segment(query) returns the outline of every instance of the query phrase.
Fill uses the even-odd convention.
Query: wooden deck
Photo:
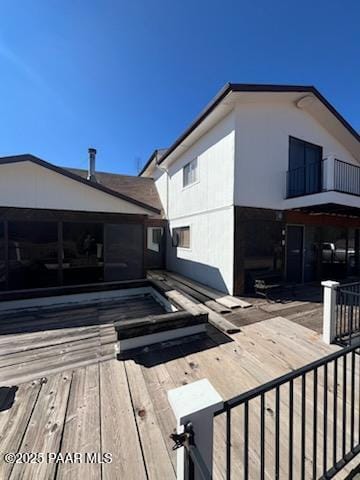
[[[151,478],[174,479],[174,472],[165,448],[160,430],[155,421],[155,417],[151,418],[151,408],[147,408],[145,392],[141,393],[142,409],[134,410],[134,403],[142,390],[142,385],[136,383],[137,378],[126,372],[124,363],[112,360],[107,362],[76,369],[49,376],[46,382],[36,381],[20,385],[16,388],[8,389],[0,389],[0,450],[2,454],[6,452],[54,452],[63,455],[73,452],[98,455],[98,462],[80,464],[47,462],[36,464],[6,464],[2,458],[0,464],[0,479],[9,479],[30,478],[39,480],[62,479],[147,479],[147,472],[143,456],[144,445],[140,443],[146,441],[154,456],[150,462],[150,470]],[[112,463],[100,463],[100,456],[110,452],[112,456]],[[130,396],[129,382],[132,382],[132,396]]]
[[[0,459],[0,479],[32,478],[37,479],[79,478],[135,480],[142,479],[162,480],[175,478],[175,455],[168,435],[174,430],[175,420],[167,399],[167,390],[207,377],[225,400],[319,358],[338,349],[324,345],[318,333],[281,317],[277,317],[243,326],[241,332],[227,337],[210,326],[207,334],[157,350],[152,350],[126,361],[113,360],[48,376],[46,381],[36,381],[15,385],[9,382],[8,388],[0,389],[0,452],[49,452],[112,453],[112,463],[81,464],[45,463],[35,465],[23,464],[10,465]],[[215,421],[215,479],[225,479],[224,421],[219,416]],[[241,437],[241,424],[234,414],[233,441],[233,478],[241,478],[239,474],[242,470],[241,456],[236,453]],[[353,462],[336,477],[343,478],[360,462]],[[256,458],[253,457],[251,480],[259,478],[256,472]],[[267,445],[267,455],[271,456],[273,446],[270,441]],[[269,480],[273,478],[273,472],[269,470],[265,477]],[[286,470],[282,469],[280,477],[286,479]],[[270,405],[266,415],[272,416]]]
[[[306,327],[319,333],[322,333],[323,312],[322,293],[322,287],[318,284],[307,284],[309,285],[298,286],[295,291],[296,295],[293,295],[291,290],[273,293],[274,300],[270,301],[260,297],[245,297],[243,298],[252,304],[252,308],[244,310],[238,309],[232,311],[224,316],[235,325],[242,327],[250,324],[280,316]]]
[[[208,312],[210,322],[225,333],[232,333],[243,326],[280,316],[284,317],[318,332],[322,333],[322,319],[323,315],[322,288],[318,282],[298,286],[294,289],[283,289],[272,292],[268,300],[262,297],[252,296],[232,297],[194,281],[187,277],[163,270],[148,271],[148,277],[166,292],[167,289],[174,289]]]

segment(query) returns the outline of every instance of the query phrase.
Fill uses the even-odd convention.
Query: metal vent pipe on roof
[[[96,182],[95,172],[95,168],[96,156],[97,150],[94,148],[89,148],[88,151],[89,156],[88,167],[88,173],[87,180]]]

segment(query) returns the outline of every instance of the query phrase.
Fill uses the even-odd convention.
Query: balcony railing
[[[360,167],[353,165],[337,159],[334,159],[334,190],[339,192],[351,194],[356,195],[360,195]]]
[[[320,162],[315,162],[302,167],[287,171],[287,198],[290,198],[319,193],[325,191],[333,191],[360,196],[360,167],[337,159],[333,157],[329,157]]]

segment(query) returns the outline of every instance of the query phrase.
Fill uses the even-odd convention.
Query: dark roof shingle
[[[125,195],[135,200],[155,208],[161,211],[163,210],[161,202],[154,180],[151,178],[133,176],[103,172],[95,172],[95,176],[98,183],[114,191]],[[87,170],[71,168],[63,168],[71,173],[86,179],[87,177]]]

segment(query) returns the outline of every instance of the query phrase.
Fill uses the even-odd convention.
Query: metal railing
[[[232,479],[263,479],[267,478],[292,480],[297,479],[330,479],[360,452],[360,354],[358,346],[350,346],[336,352],[224,402],[224,407],[214,413],[214,451],[216,455],[214,462],[221,470],[221,478]],[[217,475],[207,476],[206,470],[202,470],[203,478],[213,478]],[[195,459],[190,450],[189,455]]]
[[[355,195],[360,195],[360,167],[352,164],[336,159],[334,161],[334,190],[339,192],[352,194]]]
[[[304,166],[287,171],[287,198],[289,198],[311,194],[318,193],[323,190],[323,162],[315,162]]]
[[[294,169],[287,171],[287,183],[286,192],[287,198],[295,197],[327,191],[335,191],[360,196],[360,167],[335,158],[332,159],[326,158],[320,162],[316,162]]]
[[[351,342],[354,336],[360,333],[360,282],[352,283],[340,285],[337,289],[336,294],[335,327],[335,339],[341,343]]]

